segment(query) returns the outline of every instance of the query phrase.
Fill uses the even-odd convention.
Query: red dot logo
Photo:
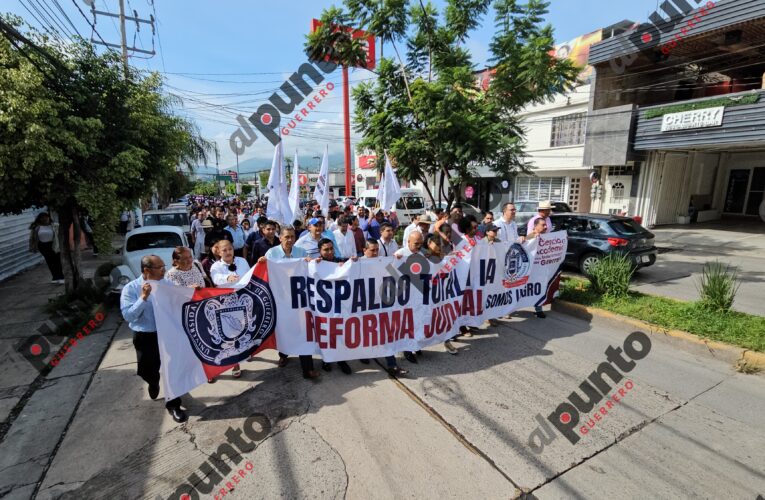
[[[272,118],[271,114],[267,113],[264,113],[261,117],[261,122],[266,125],[269,125],[272,121],[273,118]]]
[[[187,493],[185,493],[180,496],[180,500],[191,500],[191,496]]]
[[[642,41],[647,44],[651,42],[653,37],[652,36],[650,33],[644,33],[641,38],[642,38]]]
[[[41,354],[42,350],[42,349],[39,344],[33,344],[30,348],[31,353],[36,356]]]
[[[571,420],[571,416],[568,412],[564,412],[566,413],[561,414],[560,419],[561,422],[565,424],[569,423]]]
[[[410,268],[412,273],[415,274],[419,274],[422,270],[422,266],[418,263],[413,263]]]

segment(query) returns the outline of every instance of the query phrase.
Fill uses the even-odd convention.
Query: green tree
[[[216,196],[219,192],[219,188],[217,183],[212,181],[208,182],[201,181],[197,181],[191,191],[193,194],[205,196]]]
[[[63,48],[31,29],[24,35],[15,30],[22,25],[19,18],[5,17],[1,24],[5,37],[0,37],[0,193],[0,213],[17,213],[31,206],[47,206],[59,216],[61,242],[67,242],[72,228],[76,242],[80,237],[79,216],[86,210],[94,219],[97,244],[103,248],[111,248],[111,239],[121,210],[132,207],[156,191],[170,193],[179,182],[176,167],[182,163],[192,169],[197,161],[205,159],[210,144],[201,139],[193,124],[173,114],[174,101],[162,93],[162,80],[157,74],[144,75],[131,69],[125,79],[119,58],[111,52],[98,56],[91,46],[81,40]],[[81,281],[79,245],[62,244],[62,259],[68,290],[80,287]]]
[[[508,177],[529,169],[524,154],[524,134],[518,115],[525,106],[543,102],[568,89],[576,82],[577,68],[569,60],[559,60],[551,55],[554,41],[552,27],[541,24],[550,2],[531,0],[521,6],[514,0],[447,0],[441,13],[431,2],[400,0],[345,0],[345,9],[334,7],[322,13],[323,28],[308,36],[306,52],[313,59],[329,58],[347,66],[357,65],[364,52],[340,26],[351,26],[369,31],[393,47],[396,59],[380,57],[375,81],[360,84],[352,90],[355,103],[354,128],[363,135],[357,150],[373,150],[380,158],[387,151],[401,178],[424,183],[431,201],[436,202],[428,179],[436,179],[436,192],[450,204],[461,196],[459,185],[477,175],[478,166],[487,166],[499,176]],[[492,5],[495,12],[495,33],[490,46],[495,75],[487,92],[478,88],[473,62],[465,43]],[[398,45],[406,46],[407,52],[402,54]],[[378,162],[378,170],[384,169],[384,162]]]

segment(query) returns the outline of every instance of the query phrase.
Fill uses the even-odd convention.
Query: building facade
[[[677,9],[660,12],[665,21],[659,27],[641,23],[638,31],[607,39],[593,46],[590,53],[590,63],[596,70],[590,98],[584,162],[600,175],[592,201],[594,211],[641,216],[645,226],[702,222],[729,216],[751,217],[757,223],[765,186],[765,47],[765,0],[721,0],[691,8],[687,2],[675,2]]]

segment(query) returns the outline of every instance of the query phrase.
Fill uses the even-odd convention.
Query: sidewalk
[[[732,221],[709,223],[686,226],[664,226],[650,230],[656,235],[656,246],[661,249],[655,264],[637,271],[633,283],[634,290],[646,293],[666,296],[687,301],[699,299],[697,284],[705,263],[718,260],[724,264],[738,268],[741,285],[735,300],[734,309],[751,314],[765,315],[765,306],[763,300],[765,285],[765,223],[753,220],[743,223]]]
[[[63,293],[64,286],[50,284],[50,274],[46,266],[42,264],[0,283],[0,308],[3,312],[2,328],[0,332],[0,350],[4,361],[0,368],[0,497],[14,499],[30,498],[47,470],[58,446],[70,423],[100,361],[122,319],[115,311],[108,312],[102,325],[95,331],[71,347],[59,364],[44,376],[16,350],[18,343],[36,334],[49,315],[44,309],[49,300]],[[108,259],[94,259],[87,251],[83,257],[83,275],[91,277],[97,266]],[[54,353],[64,344],[60,340],[49,352]]]
[[[257,362],[243,363],[243,378],[236,380],[227,375],[183,398],[191,418],[185,425],[174,424],[161,401],[149,401],[145,385],[135,374],[135,357],[128,328],[122,324],[90,385],[43,480],[37,498],[179,498],[187,481],[199,486],[201,498],[212,498],[222,488],[230,498],[515,498],[528,491],[538,498],[667,498],[671,497],[754,498],[765,489],[765,376],[738,375],[726,359],[718,359],[715,353],[651,336],[651,349],[617,385],[635,384],[624,399],[574,446],[555,430],[551,441],[539,455],[529,448],[529,438],[539,425],[536,416],[552,413],[604,360],[607,346],[621,346],[631,329],[595,318],[590,323],[552,311],[544,321],[524,312],[458,344],[460,355],[451,357],[439,346],[427,350],[417,366],[401,361],[412,377],[398,381],[387,377],[379,365],[350,362],[356,373],[347,377],[336,368],[315,383],[301,379],[296,358],[285,369],[276,368],[276,353],[268,350]],[[247,417],[258,413],[268,417],[255,449],[232,459],[226,433],[246,429]],[[253,469],[234,485],[232,477],[248,463]]]

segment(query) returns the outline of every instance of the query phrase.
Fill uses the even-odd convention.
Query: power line
[[[29,0],[30,4],[34,5],[36,3],[45,13],[53,22],[69,39],[73,38],[72,32],[67,29],[64,24],[62,20],[57,16],[53,10],[48,8],[48,7],[45,3],[38,0]]]
[[[84,39],[84,38],[78,30],[77,28],[69,17],[63,9],[59,2],[59,0],[53,0],[54,4],[64,17],[68,23],[79,37]]]
[[[79,12],[88,24],[92,29],[92,33],[98,36],[99,40],[101,40],[102,44],[107,46],[107,50],[114,50],[110,48],[101,35],[95,28],[95,22],[91,23],[91,22],[86,15],[82,10],[78,4],[76,0],[71,0]],[[91,42],[93,42],[92,35],[91,36]],[[95,15],[94,18],[95,21]]]

